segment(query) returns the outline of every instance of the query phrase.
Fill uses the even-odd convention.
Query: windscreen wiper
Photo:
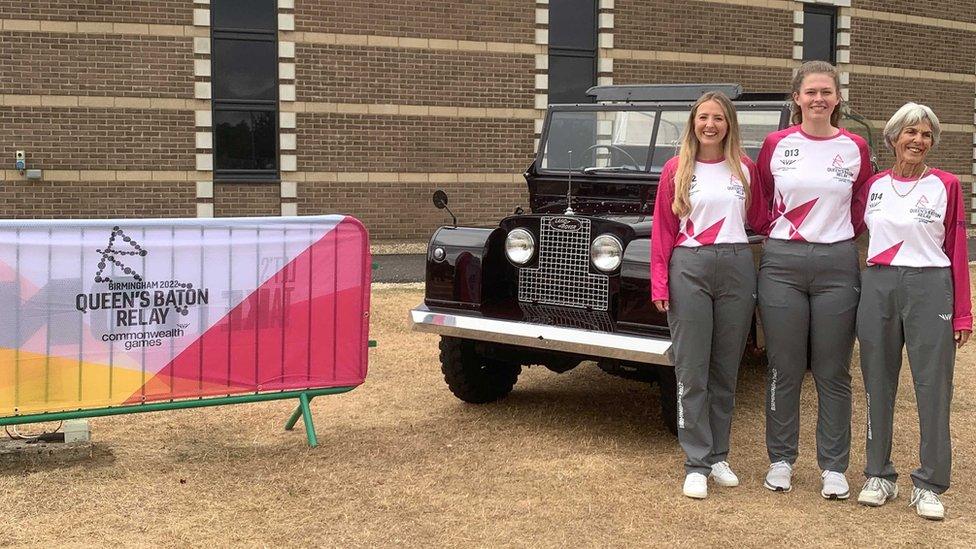
[[[583,173],[591,173],[599,171],[622,172],[644,173],[644,171],[639,169],[634,168],[629,166],[614,166],[598,167],[595,166],[591,167],[587,167],[582,169]]]

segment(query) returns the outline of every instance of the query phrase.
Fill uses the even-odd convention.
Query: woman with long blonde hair
[[[672,336],[671,358],[677,379],[678,439],[686,455],[683,494],[698,499],[707,497],[707,480],[710,475],[720,486],[737,486],[739,481],[727,462],[737,374],[755,306],[756,274],[745,228],[746,220],[758,232],[764,232],[766,221],[754,165],[742,150],[736,113],[732,102],[721,92],[707,92],[693,106],[681,139],[680,153],[664,165],[657,192],[652,233],[652,299],[658,310],[667,313]]]

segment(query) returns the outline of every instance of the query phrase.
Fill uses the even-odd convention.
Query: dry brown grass
[[[589,363],[560,376],[538,367],[527,370],[508,399],[486,406],[465,405],[450,394],[438,373],[436,337],[407,332],[406,311],[421,300],[421,290],[384,287],[375,290],[371,371],[366,385],[350,393],[312,402],[321,447],[308,450],[300,427],[290,434],[281,429],[294,403],[278,402],[92,420],[98,452],[92,463],[0,472],[0,545],[145,546],[379,546],[404,545],[631,546],[635,545],[786,546],[974,545],[976,502],[976,419],[976,343],[961,351],[957,362],[953,422],[955,456],[954,485],[947,495],[948,519],[943,523],[929,523],[913,515],[904,496],[882,509],[868,509],[849,502],[826,502],[820,498],[813,437],[816,397],[810,379],[804,388],[802,446],[793,493],[770,494],[760,486],[767,463],[763,440],[762,377],[758,370],[744,370],[739,386],[731,460],[743,481],[739,489],[712,488],[709,500],[693,501],[680,496],[682,453],[660,423],[656,388],[607,376]],[[900,488],[909,490],[908,473],[917,459],[917,422],[907,366],[903,373],[893,456],[902,474]],[[855,360],[854,442],[849,480],[858,489],[863,461],[864,413],[862,386]]]

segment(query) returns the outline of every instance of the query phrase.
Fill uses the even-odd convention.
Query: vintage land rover
[[[692,105],[704,91],[721,90],[735,102],[745,151],[755,159],[766,134],[788,125],[790,102],[782,95],[745,94],[739,85],[707,85],[599,86],[587,91],[597,102],[588,104],[552,105],[548,109],[535,160],[524,174],[529,189],[530,213],[518,208],[494,228],[443,226],[432,235],[427,249],[425,302],[411,311],[413,330],[440,334],[440,359],[447,386],[460,400],[486,404],[511,392],[524,365],[542,365],[561,374],[590,359],[609,374],[660,384],[662,419],[676,433],[676,382],[667,354],[671,345],[666,316],[656,311],[650,299],[650,241],[655,194],[663,164],[675,154]],[[761,330],[756,321],[746,353],[747,359],[763,360]],[[448,197],[440,190],[433,196],[436,207],[447,208]]]

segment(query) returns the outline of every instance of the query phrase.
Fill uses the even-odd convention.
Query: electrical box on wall
[[[17,150],[15,154],[15,170],[22,171],[26,170],[26,156],[25,151],[21,150]]]

